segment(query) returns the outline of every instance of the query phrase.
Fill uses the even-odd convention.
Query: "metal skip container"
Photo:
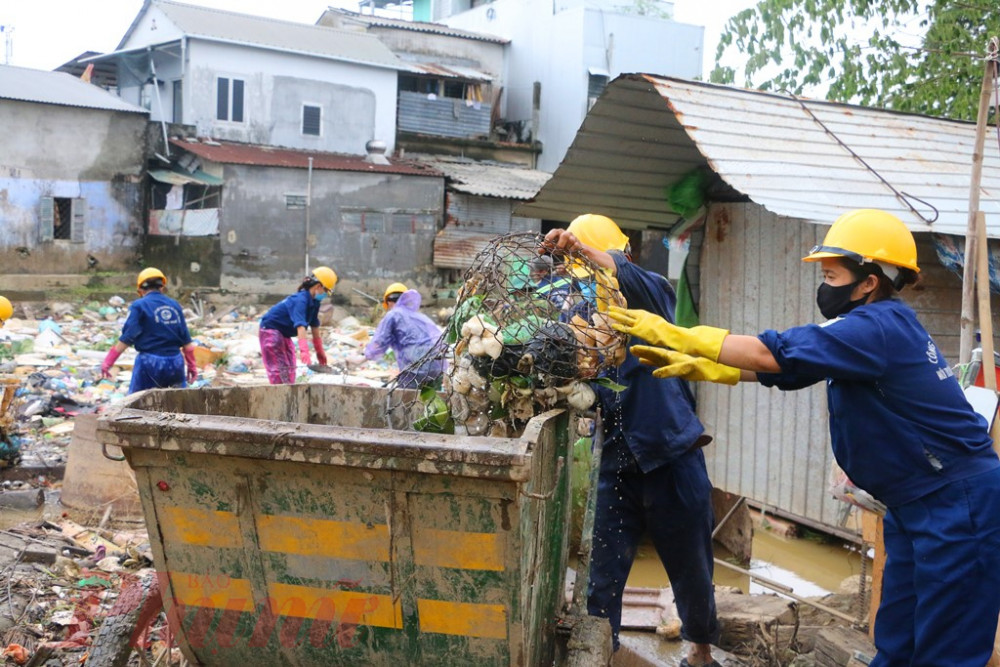
[[[554,661],[556,619],[563,597],[569,520],[567,415],[557,410],[533,418],[519,439],[430,434],[404,430],[408,416],[390,429],[386,409],[391,394],[381,388],[305,385],[143,391],[107,413],[98,421],[98,440],[121,448],[136,476],[168,618],[188,661],[208,665],[547,665]]]

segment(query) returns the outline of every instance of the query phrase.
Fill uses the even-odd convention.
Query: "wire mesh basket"
[[[430,350],[410,366],[424,368],[436,362],[443,370],[438,382],[423,385],[413,399],[389,402],[398,409],[414,410],[416,400],[422,404],[412,428],[422,431],[515,437],[521,433],[526,422],[538,413],[558,407],[584,412],[597,400],[590,382],[601,382],[601,373],[624,360],[626,335],[614,330],[606,314],[610,305],[626,305],[613,275],[581,254],[544,247],[542,235],[529,233],[498,236],[475,257],[457,295],[456,304],[443,333]],[[394,393],[400,386],[390,385]]]

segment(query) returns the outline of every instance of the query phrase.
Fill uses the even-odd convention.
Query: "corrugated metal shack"
[[[518,203],[531,199],[550,177],[548,173],[511,164],[442,156],[409,156],[445,175],[447,195],[445,226],[437,235],[434,242],[434,264],[437,268],[465,270],[470,267],[475,257],[496,235],[523,232],[540,232],[542,222],[537,218],[519,216],[514,212]]]
[[[535,199],[515,212],[565,222],[582,212],[606,213],[628,229],[676,230],[691,225],[668,207],[666,190],[696,169],[706,174],[706,206],[691,218],[701,226],[692,234],[688,270],[699,299],[701,322],[751,334],[819,320],[814,297],[820,278],[800,260],[838,215],[852,208],[872,207],[893,211],[916,233],[924,288],[904,295],[950,360],[957,363],[961,280],[952,270],[957,249],[963,248],[975,128],[974,124],[738,89],[677,79],[638,74],[621,76],[610,85],[587,116],[564,162]],[[832,465],[824,387],[786,393],[757,386],[727,387],[705,383],[698,386],[699,413],[716,442],[706,450],[712,482],[723,490],[744,495],[774,511],[838,530],[846,506],[830,496],[828,479]],[[986,212],[989,237],[1000,237],[1000,158],[988,142],[981,191],[981,209]]]

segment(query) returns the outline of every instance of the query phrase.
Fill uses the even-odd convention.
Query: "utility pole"
[[[310,263],[309,259],[310,251],[310,236],[311,232],[310,225],[310,217],[312,186],[313,156],[308,157],[307,190],[305,206],[305,275],[310,275]]]
[[[997,65],[998,40],[994,37],[989,41],[979,103],[972,165],[963,272],[962,302],[960,326],[960,350],[959,363],[969,363],[974,335],[975,311],[975,290],[977,246],[977,240],[986,245],[985,233],[979,239],[977,220],[979,210],[981,181],[987,120],[994,77]],[[992,348],[992,339],[989,346]]]

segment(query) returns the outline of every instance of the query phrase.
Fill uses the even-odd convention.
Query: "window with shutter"
[[[321,122],[322,110],[320,106],[307,105],[303,105],[302,110],[302,135],[321,136]]]
[[[42,197],[40,201],[40,217],[39,236],[41,242],[48,242],[53,240],[54,221],[55,205],[53,197]]]
[[[75,243],[83,243],[85,240],[86,200],[82,198],[76,198],[71,200],[70,215],[70,240]]]

